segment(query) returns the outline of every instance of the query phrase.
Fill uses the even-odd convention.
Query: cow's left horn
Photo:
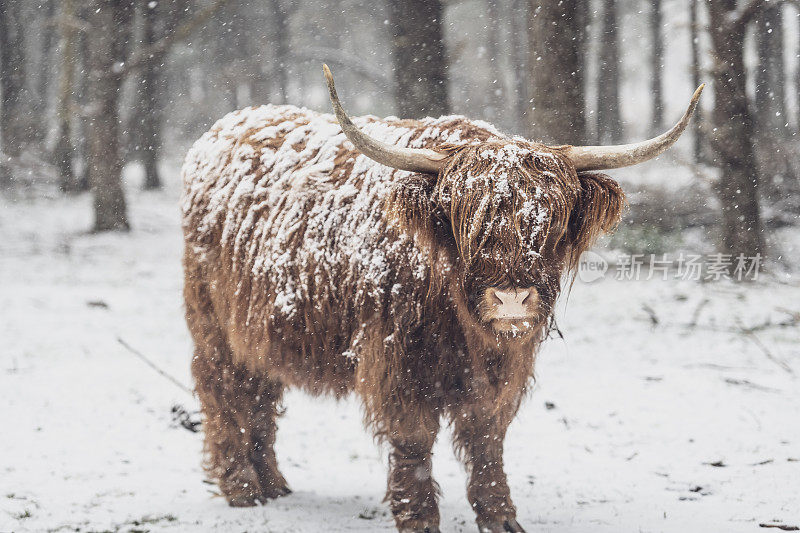
[[[674,144],[684,131],[695,109],[705,84],[698,86],[692,97],[688,108],[679,122],[667,132],[648,140],[637,143],[623,145],[601,146],[567,146],[565,152],[575,166],[576,170],[604,170],[629,166],[644,162],[657,156]]]
[[[323,68],[334,112],[344,134],[360,152],[377,162],[397,169],[415,172],[437,173],[442,167],[447,155],[428,149],[402,148],[386,144],[365,134],[353,124],[339,101],[330,69],[324,63]]]

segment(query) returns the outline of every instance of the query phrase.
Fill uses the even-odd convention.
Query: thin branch
[[[45,158],[38,156],[28,157],[24,154],[19,156],[12,156],[0,150],[0,165],[5,165],[31,172],[36,172],[41,176],[55,176],[53,165],[47,163]]]
[[[198,12],[189,20],[156,42],[133,53],[121,70],[121,75],[124,76],[142,67],[148,62],[156,60],[166,54],[173,45],[187,38],[199,27],[206,23],[217,10],[230,0],[215,0],[212,4],[204,8]]]
[[[753,332],[745,333],[746,336],[752,340],[754,344],[758,347],[767,358],[785,371],[791,375],[795,375],[793,369],[784,361],[774,356],[768,349]]]
[[[800,531],[800,526],[789,525],[785,524],[773,523],[760,523],[758,527],[765,528],[771,528],[778,529],[784,531]]]
[[[786,1],[793,2],[793,0],[750,0],[752,1],[740,10],[734,11],[730,13],[730,23],[733,28],[746,25],[756,17],[757,17],[764,8],[779,6]]]
[[[695,310],[692,316],[691,320],[687,326],[689,329],[693,329],[697,326],[699,319],[700,314],[702,310],[710,301],[708,298],[704,298],[698,305]]]
[[[751,20],[757,16],[761,10],[769,4],[769,0],[752,0],[740,10],[735,11],[730,14],[733,24],[737,26],[746,25]]]
[[[121,337],[117,337],[117,341],[125,348],[134,355],[140,359],[146,364],[158,373],[170,381],[182,390],[190,395],[193,394],[192,390],[175,378],[160,368],[153,362],[143,354],[126,343]]]
[[[759,338],[755,332],[774,328],[797,327],[800,323],[800,313],[783,308],[776,309],[789,315],[789,319],[777,323],[770,320],[750,326],[746,326],[737,317],[735,327],[699,324],[695,317],[689,324],[664,323],[663,325],[668,327],[672,326],[683,327],[689,330],[699,330],[739,334],[750,340],[768,359],[790,375],[795,376],[795,372],[787,362],[775,356]],[[651,325],[655,328],[657,318],[653,310],[645,303],[642,308],[648,313]],[[698,316],[704,302],[694,311]]]
[[[652,328],[655,329],[659,325],[660,321],[655,311],[648,303],[642,304],[642,309],[648,315]]]

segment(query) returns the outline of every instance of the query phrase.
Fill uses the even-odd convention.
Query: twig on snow
[[[132,347],[120,337],[117,337],[117,341],[125,348],[162,376],[170,381],[175,385],[188,394],[191,395],[193,394],[192,390],[171,375],[160,368],[142,353]]]
[[[202,425],[202,420],[197,420],[192,418],[192,414],[187,411],[181,404],[174,404],[171,410],[173,421],[177,424],[193,433],[197,433]]]
[[[755,334],[756,328],[746,328],[740,325],[740,331],[756,345],[768,359],[780,367],[785,371],[791,375],[795,375],[793,369],[784,361],[774,356]]]
[[[774,523],[760,523],[758,527],[765,528],[772,528],[779,529],[785,531],[800,531],[800,527],[791,525],[780,524]]]
[[[725,378],[724,381],[729,384],[742,386],[761,391],[766,392],[781,392],[777,389],[776,389],[756,384],[746,379]]]
[[[656,313],[650,305],[645,302],[642,306],[642,310],[646,312],[650,320],[651,325],[654,330],[658,326],[660,322]]]
[[[704,298],[698,305],[695,309],[694,314],[693,312],[692,318],[688,325],[688,329],[694,329],[697,325],[699,320],[700,314],[702,310],[710,301],[708,298]]]

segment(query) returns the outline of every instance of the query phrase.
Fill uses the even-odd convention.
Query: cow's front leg
[[[512,416],[494,415],[487,414],[488,409],[466,407],[451,413],[454,430],[454,443],[457,454],[464,463],[469,475],[467,497],[477,516],[477,522],[480,533],[517,533],[525,531],[516,520],[516,509],[512,502],[505,472],[503,466],[503,447],[506,430]]]
[[[427,413],[413,420],[406,416],[392,421],[386,437],[390,445],[388,483],[386,497],[395,520],[398,530],[403,533],[438,533],[440,519],[437,500],[439,492],[438,486],[432,476],[432,449],[439,427],[438,415]]]

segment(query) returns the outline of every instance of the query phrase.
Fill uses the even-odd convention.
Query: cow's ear
[[[613,231],[619,223],[623,211],[627,204],[624,193],[618,183],[604,174],[592,172],[579,172],[578,176],[580,184],[580,193],[574,209],[571,215],[569,231],[573,252],[579,256],[584,251],[591,247],[600,235]]]
[[[425,239],[433,239],[434,227],[434,211],[435,207],[431,199],[436,177],[423,174],[414,174],[404,176],[396,180],[392,185],[385,204],[385,214],[390,225],[404,232],[416,235]]]

